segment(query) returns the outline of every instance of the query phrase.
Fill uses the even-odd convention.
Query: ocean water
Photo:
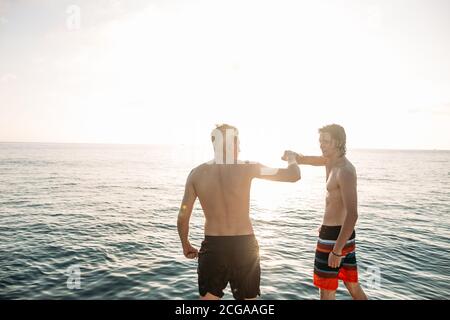
[[[0,299],[194,299],[198,298],[196,260],[184,259],[177,233],[176,220],[187,174],[205,156],[186,147],[62,144],[0,143]],[[450,299],[450,151],[388,151],[350,150],[348,156],[358,171],[359,218],[357,226],[357,254],[361,284],[371,299]],[[316,239],[324,208],[324,168],[302,167],[302,180],[294,184],[254,180],[252,188],[251,215],[260,248],[262,274],[261,283],[261,299],[318,299],[318,290],[311,284]],[[203,237],[203,216],[198,200],[191,219],[190,239],[193,245],[198,247]],[[341,283],[336,296],[340,299],[350,299]],[[74,272],[79,268],[79,288],[73,286]],[[225,299],[232,299],[229,288],[225,290]]]

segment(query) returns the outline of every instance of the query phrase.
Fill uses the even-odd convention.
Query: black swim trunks
[[[199,292],[201,296],[205,296],[208,292],[218,297],[222,298],[224,294],[223,291],[229,282],[234,298],[240,300],[248,298],[254,298],[260,294],[260,272],[259,245],[254,235],[243,235],[241,236],[206,236],[202,244],[199,252],[198,265],[198,278]]]

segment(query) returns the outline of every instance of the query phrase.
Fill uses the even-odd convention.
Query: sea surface
[[[176,222],[187,176],[191,169],[207,158],[204,152],[197,152],[186,146],[11,143],[0,143],[0,299],[197,299],[197,261],[184,258],[177,232]],[[450,299],[450,151],[349,150],[348,157],[358,170],[358,191],[357,256],[361,283],[370,299]],[[325,173],[322,167],[302,167],[302,180],[294,184],[255,180],[252,185],[251,202],[251,216],[260,248],[262,274],[261,281],[261,299],[318,299],[318,291],[312,283],[315,244],[324,209]],[[190,236],[192,244],[199,247],[203,236],[203,215],[198,200],[191,219]],[[337,295],[337,299],[350,299],[341,283]],[[224,299],[231,299],[230,288],[226,287]]]

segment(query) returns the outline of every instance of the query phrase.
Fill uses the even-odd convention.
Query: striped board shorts
[[[341,261],[341,265],[337,268],[332,268],[328,266],[328,258],[332,251],[341,229],[341,226],[330,226],[322,225],[320,231],[315,254],[314,273],[314,285],[320,289],[329,290],[337,290],[339,279],[345,282],[358,282],[357,264],[355,250],[355,232],[354,230],[350,238],[347,242],[342,252],[343,258]]]

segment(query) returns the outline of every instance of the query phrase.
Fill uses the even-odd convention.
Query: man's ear
[[[335,148],[341,148],[342,144],[343,143],[339,142],[338,141],[333,139],[332,142],[333,140],[333,144]]]

